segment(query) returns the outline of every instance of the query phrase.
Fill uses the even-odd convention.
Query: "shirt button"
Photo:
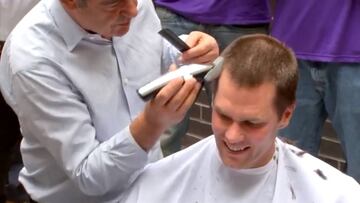
[[[124,83],[123,81],[124,85],[127,85],[129,81],[128,80],[127,78],[124,78]]]

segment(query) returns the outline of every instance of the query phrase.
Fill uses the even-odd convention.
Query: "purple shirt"
[[[243,25],[264,23],[268,23],[270,19],[269,8],[267,0],[154,0],[155,4],[168,9],[195,22],[207,24],[216,24],[239,25]]]
[[[289,46],[294,49],[299,59],[329,62],[360,62],[360,0],[277,0],[277,4],[275,12],[272,35],[285,43]]]

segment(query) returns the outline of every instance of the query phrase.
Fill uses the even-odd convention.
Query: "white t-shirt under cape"
[[[355,180],[322,161],[308,154],[293,146],[284,143],[277,138],[277,145],[276,156],[266,165],[257,169],[234,170],[225,166],[220,159],[215,142],[214,136],[210,136],[183,150],[153,164],[148,165],[143,173],[124,194],[121,202],[134,203],[228,203],[234,202],[239,203],[245,202],[278,203],[296,202],[305,203],[360,203],[360,186]]]

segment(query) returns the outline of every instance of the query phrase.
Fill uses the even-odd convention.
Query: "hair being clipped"
[[[256,87],[266,82],[270,82],[274,84],[276,88],[276,99],[275,104],[279,113],[282,114],[286,107],[295,102],[295,94],[297,85],[298,75],[297,63],[296,58],[292,50],[276,39],[270,36],[262,34],[253,34],[239,38],[230,44],[224,51],[222,55],[224,58],[224,69],[228,70],[234,83],[242,87]]]

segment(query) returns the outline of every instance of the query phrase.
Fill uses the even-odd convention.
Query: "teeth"
[[[226,143],[227,147],[232,151],[242,151],[248,147],[249,146],[241,146],[239,145]]]

